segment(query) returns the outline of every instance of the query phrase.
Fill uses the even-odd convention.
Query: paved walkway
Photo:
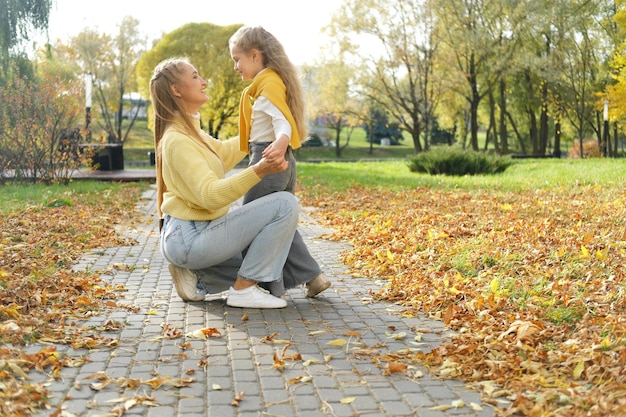
[[[165,262],[158,249],[158,229],[155,214],[155,191],[153,187],[145,196],[140,208],[145,217],[135,220],[134,229],[119,232],[138,240],[135,246],[108,249],[85,256],[76,268],[113,271],[103,278],[128,289],[120,303],[130,307],[90,318],[87,325],[111,328],[101,335],[120,340],[113,349],[77,350],[61,346],[58,350],[89,360],[81,366],[63,369],[60,379],[49,382],[52,406],[63,404],[65,416],[217,416],[222,417],[283,416],[287,417],[342,416],[462,416],[485,417],[495,415],[492,408],[480,402],[478,393],[468,390],[458,381],[438,380],[421,367],[387,375],[374,362],[371,353],[390,354],[406,348],[430,349],[440,343],[446,332],[441,323],[423,318],[402,318],[395,305],[370,302],[368,290],[376,285],[368,280],[350,278],[338,257],[346,245],[315,238],[325,232],[303,209],[300,231],[334,286],[315,299],[308,299],[301,288],[290,290],[287,295],[288,307],[277,310],[238,309],[226,306],[222,297],[210,301],[186,303],[177,296]],[[421,345],[414,345],[414,330],[426,329]],[[216,329],[220,333],[202,340],[200,329]],[[432,408],[461,403],[465,406],[439,411]],[[404,340],[388,336],[407,332]],[[349,341],[347,345],[338,347],[338,340]],[[472,403],[481,405],[482,411],[475,411]],[[47,411],[36,416],[51,416],[53,412]],[[124,325],[119,329],[109,325],[117,323]],[[128,411],[114,411],[125,405]],[[285,366],[278,370],[281,359]]]

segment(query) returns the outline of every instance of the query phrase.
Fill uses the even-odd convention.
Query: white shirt
[[[291,139],[292,130],[290,125],[284,115],[270,100],[263,96],[259,96],[256,100],[252,107],[252,118],[249,142],[259,143],[266,142],[273,142],[284,133],[287,136]]]

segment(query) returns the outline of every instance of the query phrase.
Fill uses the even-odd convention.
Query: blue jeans
[[[250,281],[269,283],[282,279],[282,271],[298,224],[299,205],[294,196],[287,192],[279,192],[258,199],[251,203],[232,210],[226,215],[211,221],[196,221],[182,220],[166,215],[161,233],[160,248],[165,258],[174,265],[197,271],[201,281],[205,280],[204,274],[208,276],[209,285],[214,285],[206,291],[212,293],[225,290],[234,282],[237,276]],[[241,261],[237,274],[232,276],[229,283],[228,277],[237,265],[237,260]],[[241,260],[241,252],[247,248],[245,256]],[[210,276],[215,277],[215,282],[211,282]]]

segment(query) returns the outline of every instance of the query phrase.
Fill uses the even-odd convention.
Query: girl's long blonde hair
[[[302,141],[307,137],[307,128],[304,95],[296,67],[290,61],[281,43],[269,32],[264,29],[260,26],[243,26],[237,30],[229,40],[229,44],[230,48],[236,48],[248,54],[252,49],[257,49],[260,53],[263,59],[264,66],[273,69],[281,78],[286,86],[287,96],[287,103],[297,126],[298,133]]]
[[[150,82],[150,93],[154,118],[154,139],[157,189],[157,209],[160,218],[162,215],[161,206],[163,199],[163,195],[166,190],[162,175],[162,163],[160,142],[167,127],[173,125],[212,150],[209,144],[204,141],[195,127],[192,117],[183,106],[183,102],[173,94],[171,86],[176,85],[180,82],[185,70],[191,63],[186,57],[176,57],[161,61],[154,69]]]

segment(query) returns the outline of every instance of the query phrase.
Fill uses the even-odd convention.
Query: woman
[[[200,129],[199,108],[209,100],[205,90],[207,84],[190,62],[182,57],[162,61],[154,70],[150,83],[150,93],[155,115],[154,134],[156,155],[157,191],[157,208],[162,221],[160,245],[165,258],[171,263],[169,267],[178,295],[185,300],[201,301],[206,293],[197,287],[199,272],[213,292],[228,290],[227,305],[235,307],[266,308],[284,308],[286,301],[258,287],[259,282],[267,284],[281,280],[282,270],[297,226],[299,207],[294,196],[286,192],[272,194],[229,212],[231,205],[267,175],[285,171],[289,164],[283,159],[264,158],[238,173],[226,178],[225,173],[234,167],[247,154],[239,150],[239,138],[222,141],[213,138]],[[235,266],[238,274],[228,276]],[[242,259],[241,254],[245,248],[248,254]]]
[[[283,47],[273,35],[261,27],[242,26],[229,40],[230,51],[234,64],[234,69],[240,74],[243,81],[253,80],[251,84],[244,89],[240,101],[240,150],[250,153],[250,166],[265,158],[276,160],[286,160],[290,163],[287,170],[266,176],[261,182],[250,189],[244,197],[244,205],[271,193],[282,191],[295,192],[296,178],[296,162],[292,152],[301,146],[301,141],[306,135],[306,127],[304,109],[304,98],[296,69],[287,57]],[[314,297],[331,286],[330,281],[323,274],[318,264],[309,252],[297,229],[283,272],[283,281],[277,281],[268,286],[273,295],[282,295],[285,289],[281,284],[289,288],[306,283],[308,297]]]

